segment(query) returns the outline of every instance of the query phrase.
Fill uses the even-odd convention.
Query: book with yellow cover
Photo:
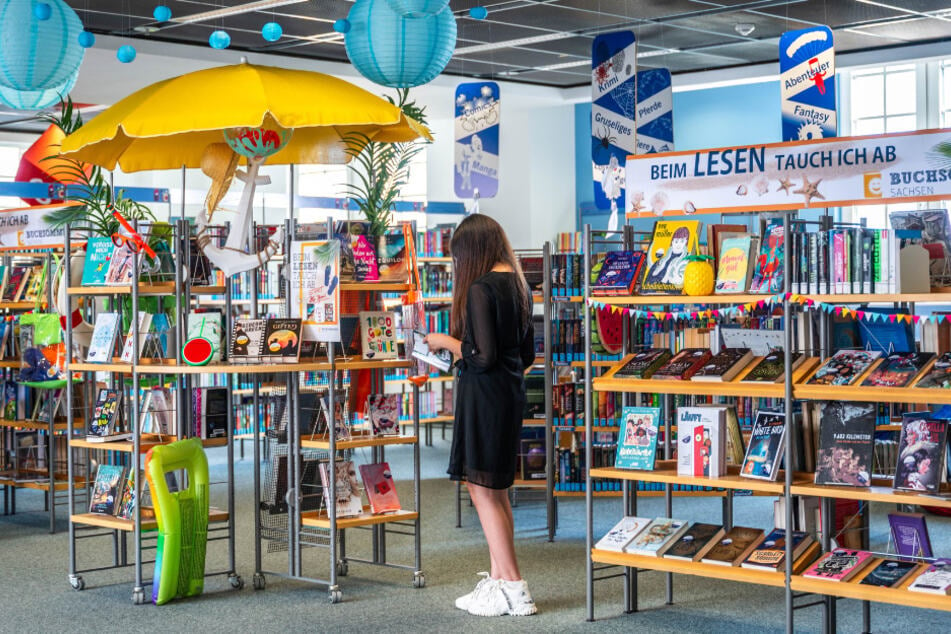
[[[641,286],[641,292],[645,294],[682,294],[684,277],[688,256],[697,254],[700,221],[693,221],[659,221],[655,223],[652,239],[647,255],[643,280]]]

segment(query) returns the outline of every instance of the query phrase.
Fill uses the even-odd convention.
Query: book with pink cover
[[[360,465],[359,469],[369,501],[372,513],[377,514],[397,511],[401,509],[397,494],[394,480],[388,462]]]
[[[372,426],[373,434],[387,436],[400,434],[399,419],[401,400],[401,394],[372,394],[367,397],[367,415]]]
[[[866,551],[837,548],[826,553],[803,573],[804,577],[842,582],[848,581],[858,573],[874,559],[872,553]]]

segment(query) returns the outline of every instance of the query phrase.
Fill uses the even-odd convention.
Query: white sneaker
[[[468,605],[468,612],[473,615],[494,617],[509,614],[510,607],[508,599],[501,589],[502,582],[498,580],[489,578],[486,583],[479,588],[477,592],[473,593]]]
[[[508,614],[515,616],[527,616],[537,614],[537,608],[524,580],[517,581],[503,581],[499,583],[500,588],[508,603]]]
[[[480,593],[480,592],[488,582],[493,581],[490,576],[490,572],[479,572],[478,575],[483,577],[477,584],[473,591],[456,599],[455,603],[455,607],[461,610],[468,611],[471,602],[473,598]]]

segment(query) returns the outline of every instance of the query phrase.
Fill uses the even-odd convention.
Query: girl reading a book
[[[514,525],[508,490],[514,483],[523,412],[526,402],[524,372],[535,360],[532,318],[532,299],[526,282],[502,227],[486,215],[471,215],[459,224],[450,240],[454,276],[450,334],[430,333],[424,340],[432,351],[448,350],[457,358],[457,392],[454,430],[448,472],[451,480],[465,481],[488,543],[491,568],[472,592],[457,599],[455,606],[479,616],[532,615],[537,609],[519,570],[514,545]]]
[[[671,284],[675,286],[682,286],[684,273],[687,263],[686,259],[689,254],[687,248],[690,238],[690,231],[685,227],[678,227],[673,234],[668,250],[652,264],[645,281],[649,284]]]

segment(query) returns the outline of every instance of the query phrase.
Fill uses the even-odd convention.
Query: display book
[[[91,418],[87,424],[86,433],[86,441],[91,442],[107,442],[125,440],[131,437],[131,432],[120,430],[122,417],[122,407],[120,391],[107,388],[99,388]]]
[[[228,357],[231,363],[293,363],[299,360],[301,352],[301,318],[244,319],[235,319],[231,336]],[[197,316],[192,323],[198,322]]]
[[[362,487],[352,460],[337,458],[335,462],[334,471],[336,480],[335,505],[336,518],[357,516],[363,513],[362,492],[366,493],[372,514],[390,513],[400,510],[399,502],[394,480],[387,462],[361,465],[359,471],[363,481]],[[319,470],[325,504],[330,505],[330,486],[329,461],[320,461]]]

